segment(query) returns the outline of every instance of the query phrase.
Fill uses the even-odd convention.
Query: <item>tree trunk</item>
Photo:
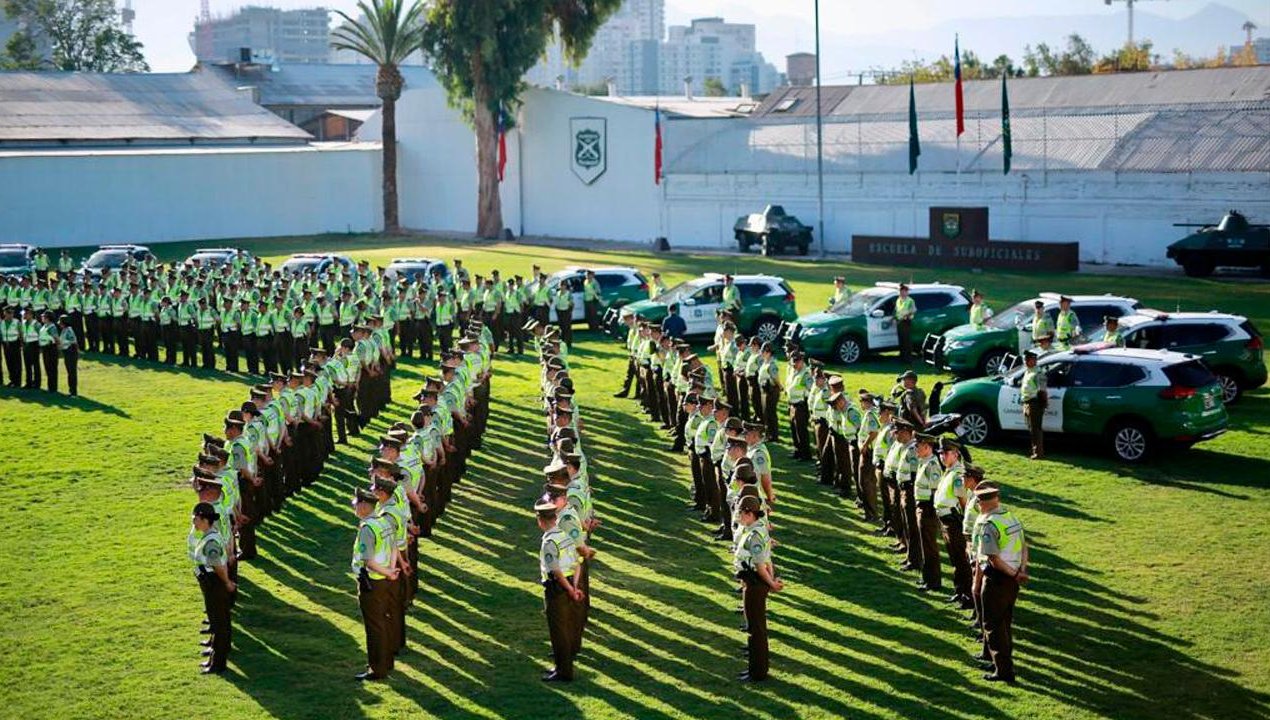
[[[395,234],[400,232],[398,209],[397,174],[397,143],[395,121],[395,98],[383,98],[382,113],[382,189],[383,211],[383,231],[387,234]]]
[[[486,239],[496,239],[500,237],[504,226],[501,214],[501,202],[497,172],[497,128],[492,108],[491,91],[484,81],[478,59],[475,75],[474,92],[474,121],[477,144],[478,188],[478,217],[477,236]]]

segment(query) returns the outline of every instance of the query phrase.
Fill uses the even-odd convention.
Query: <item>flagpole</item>
[[[962,169],[961,137],[962,133],[962,119],[963,115],[960,60],[959,43],[959,36],[955,34],[955,56],[954,60],[955,74],[955,90],[957,103],[955,120],[956,150],[956,183],[958,203],[963,202],[963,194],[961,173]]]
[[[824,184],[823,161],[823,126],[821,96],[821,75],[819,5],[819,0],[814,0],[815,51],[816,65],[816,112],[817,166],[818,202],[818,229],[821,258],[826,257],[827,253],[824,226]]]

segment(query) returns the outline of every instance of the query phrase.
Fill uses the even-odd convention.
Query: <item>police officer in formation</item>
[[[539,579],[543,587],[545,612],[554,665],[542,674],[545,682],[568,682],[574,680],[574,660],[581,647],[590,609],[590,572],[595,552],[591,547],[591,534],[600,524],[592,503],[591,483],[594,476],[583,448],[576,391],[569,371],[568,346],[558,325],[545,325],[533,317],[526,322],[524,330],[531,338],[531,345],[540,362],[540,387],[548,452],[548,464],[542,469],[546,483],[534,507],[539,528],[543,533],[539,549]]]
[[[471,318],[455,349],[441,350],[437,375],[426,376],[420,389],[412,398],[416,407],[407,419],[394,423],[381,439],[368,466],[369,487],[359,488],[352,501],[358,523],[351,566],[357,581],[359,602],[366,635],[367,660],[365,669],[354,676],[361,681],[381,680],[391,675],[396,657],[406,649],[406,615],[419,590],[422,552],[419,540],[430,537],[438,519],[444,515],[452,496],[452,485],[461,481],[469,454],[478,447],[488,417],[494,334],[483,320]]]

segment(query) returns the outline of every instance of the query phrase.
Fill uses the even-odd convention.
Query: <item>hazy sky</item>
[[[980,55],[992,56],[1002,51],[1018,56],[1025,44],[1046,41],[1053,43],[1072,30],[1087,30],[1063,25],[1061,16],[1106,16],[1108,22],[1125,9],[1122,1],[1107,8],[1102,0],[898,0],[882,3],[875,0],[821,0],[822,43],[834,42],[838,53],[826,48],[824,73],[827,80],[846,71],[894,61],[887,53],[869,49],[881,45],[905,47],[906,34],[948,22],[971,29],[983,18],[1038,17],[1033,37],[1000,38],[997,47],[981,48]],[[812,0],[667,0],[667,24],[686,24],[691,18],[716,15],[731,21],[757,23],[759,50],[783,70],[783,55],[799,50],[810,50],[813,41]],[[134,30],[145,47],[148,60],[155,71],[185,71],[194,63],[187,38],[199,9],[199,0],[132,0],[137,13]],[[248,3],[289,8],[323,6],[352,12],[357,0],[210,0],[213,14],[227,13]],[[1139,0],[1137,13],[1180,19],[1198,12],[1214,0]],[[1270,35],[1270,0],[1216,0],[1219,4],[1247,14],[1261,28],[1258,35]],[[1207,49],[1239,40],[1241,32],[1233,27],[1228,36],[1200,39],[1197,44]],[[840,44],[858,42],[863,50],[847,60]],[[914,48],[923,57],[932,54],[925,48]]]

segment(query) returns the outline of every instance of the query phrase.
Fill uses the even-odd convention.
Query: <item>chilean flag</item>
[[[964,103],[961,66],[960,62],[959,43],[959,39],[955,37],[954,67],[955,85],[955,102],[956,124],[956,133],[959,137],[965,130],[964,115]]]
[[[500,183],[504,180],[505,174],[505,168],[507,160],[506,135],[506,126],[504,113],[501,104],[500,105],[497,116],[498,150],[498,180]]]
[[[662,157],[663,143],[661,130],[660,111],[658,106],[655,110],[655,136],[654,159],[654,176],[655,184],[660,184],[662,177]]]

